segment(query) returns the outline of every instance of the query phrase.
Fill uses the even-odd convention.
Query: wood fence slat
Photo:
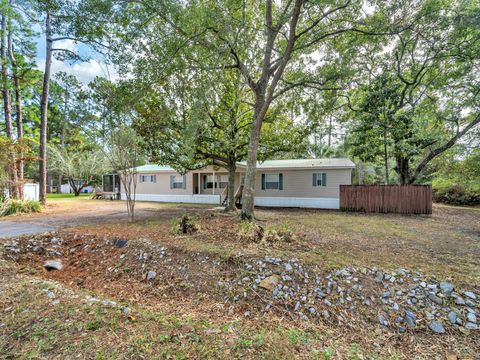
[[[386,213],[417,214],[432,214],[432,189],[431,185],[340,185],[340,209],[347,211],[356,211]]]

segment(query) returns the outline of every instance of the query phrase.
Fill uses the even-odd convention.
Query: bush
[[[457,183],[455,183],[443,180],[438,180],[433,182],[433,195],[434,201],[439,202],[455,205],[480,205],[480,190],[479,190],[472,186],[466,187]]]
[[[0,216],[6,216],[13,215],[19,213],[30,213],[39,212],[42,210],[40,202],[31,200],[26,200],[26,201],[10,199],[5,202],[2,206],[0,210]]]
[[[258,243],[263,246],[274,246],[281,243],[291,243],[296,240],[296,236],[294,232],[287,223],[283,224],[265,227],[265,228],[258,224],[252,222],[244,221],[239,224],[237,234],[240,240],[250,242]]]
[[[172,222],[172,232],[175,234],[191,234],[196,232],[200,230],[199,218],[195,217],[190,217],[186,214],[184,214],[179,220],[175,219]]]

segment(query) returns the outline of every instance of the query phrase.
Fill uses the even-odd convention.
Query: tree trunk
[[[387,138],[387,133],[385,129],[384,131],[384,137],[383,141],[384,149],[384,159],[385,177],[385,185],[388,185],[389,183],[389,175],[388,156]]]
[[[358,183],[359,185],[363,185],[364,181],[364,174],[363,167],[363,163],[360,159],[358,162],[357,168],[358,176]]]
[[[235,184],[236,162],[234,158],[229,158],[228,171],[229,173],[227,194],[228,198],[227,206],[226,207],[226,211],[234,211],[235,209]]]
[[[401,157],[396,159],[396,169],[398,176],[400,185],[404,185],[409,184],[410,176],[409,163],[409,159]]]
[[[13,37],[11,28],[8,33],[8,50],[10,59],[12,66],[12,72],[14,84],[15,92],[15,108],[16,118],[17,138],[17,142],[21,145],[23,137],[23,119],[22,100],[20,82],[18,71],[18,68],[15,56],[12,37]],[[18,195],[20,199],[24,198],[23,186],[24,184],[24,164],[23,153],[20,149],[18,160],[17,158]]]
[[[66,87],[65,91],[64,108],[63,118],[62,122],[61,127],[60,141],[62,149],[65,149],[65,136],[66,128],[68,121],[68,90]],[[57,193],[61,193],[61,184],[63,180],[62,174],[61,173],[58,177],[58,184]]]
[[[2,90],[6,133],[10,140],[14,143],[12,119],[11,98],[8,83],[8,75],[7,52],[7,16],[4,9],[2,14],[1,31],[1,41],[0,52],[1,62],[2,84]],[[18,183],[16,165],[15,147],[11,147],[9,158],[10,165],[8,169],[9,174],[9,196],[13,198],[18,198]]]
[[[40,110],[41,114],[40,121],[40,136],[39,159],[39,195],[42,205],[46,205],[46,195],[47,171],[46,167],[47,161],[46,151],[47,135],[48,98],[49,96],[49,84],[51,72],[52,54],[52,37],[51,28],[50,15],[47,11],[45,23],[46,27],[46,50],[45,67],[43,81],[43,86],[40,105]]]
[[[256,109],[255,109],[253,125],[250,132],[250,138],[248,147],[247,162],[247,166],[245,175],[245,179],[242,197],[242,205],[241,218],[247,220],[253,220],[254,212],[255,179],[256,171],[258,149],[261,129],[264,117],[264,112],[262,116],[261,108],[263,107],[264,99],[262,96],[257,96]]]

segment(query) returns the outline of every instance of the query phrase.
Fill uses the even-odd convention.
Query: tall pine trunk
[[[41,114],[40,121],[40,136],[39,159],[39,195],[42,205],[46,205],[47,179],[47,171],[46,167],[47,163],[46,147],[47,139],[47,125],[48,109],[49,85],[51,73],[52,53],[52,43],[51,22],[50,15],[47,11],[45,23],[46,27],[46,50],[45,67],[43,81],[43,86],[40,105],[40,110]]]
[[[12,68],[12,73],[14,85],[15,93],[15,112],[16,118],[17,138],[17,142],[21,145],[24,133],[23,128],[23,117],[22,100],[18,66],[16,61],[13,44],[13,35],[11,29],[9,29],[8,36],[8,48],[9,56]],[[18,190],[18,195],[21,200],[24,196],[23,188],[24,182],[24,165],[23,152],[20,150],[18,154],[17,164]]]
[[[11,98],[9,89],[8,74],[7,49],[7,19],[6,10],[4,9],[2,14],[1,29],[1,40],[0,53],[1,63],[2,85],[2,92],[6,133],[10,140],[14,143],[14,139],[12,119]],[[18,183],[16,165],[16,159],[14,147],[11,147],[9,155],[9,160],[10,164],[8,169],[9,183],[9,196],[13,198],[18,198]]]

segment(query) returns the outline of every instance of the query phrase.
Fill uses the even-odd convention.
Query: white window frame
[[[280,173],[266,173],[265,176],[265,190],[279,190],[280,186]],[[270,178],[275,177],[276,177],[276,181],[268,181],[269,176]],[[268,184],[276,184],[276,186],[274,187],[269,187]]]
[[[140,174],[140,182],[143,183],[156,183],[156,175],[146,175],[142,174],[141,176]]]
[[[323,172],[315,172],[316,176],[316,182],[315,187],[318,187],[327,186],[323,184],[323,174],[325,174],[325,178],[327,181],[327,173]]]
[[[172,185],[172,189],[184,189],[184,176],[180,175],[172,175],[173,177]]]

